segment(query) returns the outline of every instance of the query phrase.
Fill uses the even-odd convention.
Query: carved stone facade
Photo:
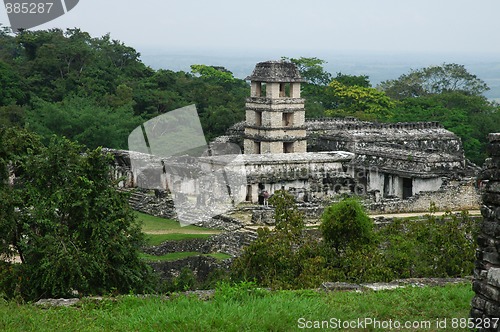
[[[500,330],[500,321],[495,328],[490,324],[490,329],[485,325],[486,319],[500,318],[500,132],[489,136],[490,141],[489,152],[491,157],[486,161],[485,166],[480,174],[479,179],[484,184],[483,205],[481,209],[483,217],[480,234],[478,238],[478,242],[479,248],[476,255],[476,264],[474,274],[473,288],[476,294],[472,302],[471,317],[482,320],[483,331],[496,331]]]
[[[350,118],[322,118],[320,119],[307,119],[305,123],[308,144],[307,147],[309,152],[346,151],[352,153],[354,157],[345,166],[350,177],[352,192],[371,197],[375,204],[369,206],[374,210],[380,212],[426,211],[429,207],[429,202],[435,202],[439,209],[479,209],[479,200],[475,180],[479,168],[465,159],[460,138],[436,122],[402,123],[373,123]],[[238,123],[228,131],[228,135],[220,138],[224,141],[239,144],[243,135],[244,123]]]

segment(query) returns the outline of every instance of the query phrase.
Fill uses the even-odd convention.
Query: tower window
[[[293,126],[293,113],[282,113],[282,126],[284,127],[288,127]]]
[[[262,113],[263,112],[257,111],[255,113],[255,125],[258,126],[262,126]]]
[[[252,97],[261,97],[266,95],[266,83],[262,82],[252,82]]]
[[[257,154],[261,154],[261,143],[259,142],[254,142],[254,153]]]
[[[286,153],[291,153],[295,152],[293,150],[293,142],[284,142],[283,145],[283,152]]]
[[[290,83],[280,83],[280,86],[279,97],[290,97]]]

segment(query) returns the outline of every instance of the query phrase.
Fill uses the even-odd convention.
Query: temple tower
[[[300,85],[303,81],[297,68],[293,63],[282,61],[268,61],[257,64],[251,76],[245,78],[251,81],[251,95],[246,101],[246,122],[244,140],[244,154],[301,153],[305,153],[307,149],[306,138],[304,99],[300,98]]]

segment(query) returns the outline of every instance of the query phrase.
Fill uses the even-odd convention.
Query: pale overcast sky
[[[136,0],[80,0],[79,4],[67,14],[35,29],[79,27],[97,37],[110,32],[112,38],[118,39],[139,50],[152,48],[172,50],[181,49],[205,50],[209,49],[232,50],[237,52],[302,50],[312,53],[316,51],[328,51],[347,52],[352,51],[402,53],[483,53],[500,54],[500,0],[288,0],[284,1],[272,0]],[[0,8],[0,23],[8,25],[6,11]]]

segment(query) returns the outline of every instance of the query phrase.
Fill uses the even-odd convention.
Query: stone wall
[[[473,288],[476,294],[472,301],[471,317],[476,319],[495,318],[500,318],[500,132],[489,136],[490,142],[489,149],[489,153],[491,157],[487,160],[479,177],[484,186],[483,203],[481,210],[483,217],[483,221],[480,234],[478,238],[478,249],[476,255],[476,262],[475,266]],[[495,328],[483,328],[482,331],[496,331],[500,330],[500,325]]]
[[[421,192],[410,197],[404,200],[398,198],[392,199],[386,199],[366,205],[369,211],[376,214],[391,213],[428,212],[432,203],[440,211],[477,210],[480,206],[480,195],[476,187],[475,179],[464,179],[460,181],[450,181],[443,184],[439,190],[431,192]]]
[[[208,239],[198,238],[194,238],[192,239],[176,240],[172,240],[166,241],[157,246],[152,246],[143,248],[143,252],[151,255],[160,256],[171,253],[182,252],[195,252],[203,254],[207,254],[212,252],[212,240]]]
[[[166,280],[171,280],[177,277],[181,274],[182,269],[187,268],[192,271],[198,282],[205,282],[213,271],[218,269],[228,270],[232,260],[219,260],[215,258],[207,256],[193,256],[182,259],[173,261],[166,261],[150,262],[149,264],[155,272],[159,273],[161,279]]]
[[[137,188],[130,190],[129,203],[133,209],[150,215],[170,219],[174,219],[177,217],[175,211],[174,203],[172,197],[168,192],[161,190],[152,190]]]

